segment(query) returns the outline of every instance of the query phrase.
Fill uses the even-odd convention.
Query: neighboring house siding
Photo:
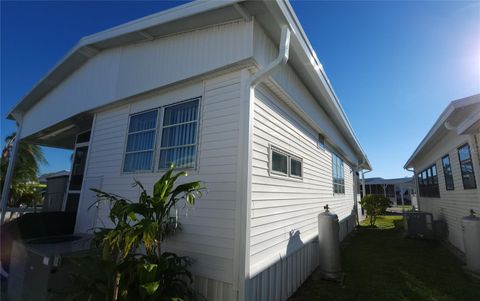
[[[334,194],[332,180],[332,156],[330,150],[323,150],[317,147],[317,133],[303,123],[299,117],[293,112],[276,96],[263,86],[256,90],[254,110],[252,199],[251,212],[250,249],[250,263],[252,276],[284,258],[302,249],[304,245],[316,238],[318,232],[317,215],[324,211],[323,206],[329,204],[331,210],[337,214],[343,225],[341,233],[342,238],[346,235],[347,229],[353,227],[351,216],[354,207],[353,184],[353,172],[346,162],[344,166],[345,184],[345,194]],[[303,180],[295,179],[269,174],[269,148],[270,144],[303,159]],[[291,237],[289,236],[299,230],[299,236]],[[344,224],[348,217],[349,225]]]
[[[79,113],[95,109],[113,102],[180,81],[243,61],[252,56],[253,50],[253,22],[237,21],[160,38],[152,41],[125,46],[102,51],[88,61],[45,96],[26,113],[23,124],[22,133],[22,138],[30,135]],[[66,101],[69,105],[65,106]]]
[[[430,198],[418,196],[420,210],[433,213],[435,219],[443,219],[448,223],[449,240],[454,246],[463,251],[464,251],[463,236],[461,225],[461,219],[469,214],[470,208],[480,213],[480,184],[479,180],[480,176],[480,167],[479,163],[478,150],[475,145],[475,141],[472,136],[465,135],[459,136],[453,131],[451,131],[426,154],[416,160],[415,165],[416,172],[421,171],[434,163],[437,165],[440,194],[440,198]],[[477,189],[464,189],[462,179],[457,148],[468,142],[469,143],[474,164],[474,168],[477,185]],[[454,190],[446,190],[445,181],[441,158],[449,153],[454,182]],[[477,141],[480,137],[477,134]]]
[[[234,72],[195,83],[182,85],[177,88],[146,97],[136,99],[131,103],[97,113],[92,136],[87,178],[103,176],[102,190],[115,193],[134,200],[138,197],[138,189],[130,187],[134,178],[143,183],[148,191],[152,190],[153,183],[161,177],[162,172],[153,172],[126,174],[121,172],[129,114],[161,106],[194,97],[202,96],[200,111],[198,166],[196,170],[190,170],[186,181],[202,180],[207,188],[207,192],[188,213],[180,209],[180,220],[184,229],[169,240],[166,249],[190,256],[195,260],[192,269],[198,277],[199,290],[212,300],[227,300],[232,298],[234,244],[235,234],[235,213],[237,193],[237,178],[238,164],[237,160],[240,108],[240,72]],[[108,218],[109,206],[102,205],[99,210],[96,226],[109,225]]]

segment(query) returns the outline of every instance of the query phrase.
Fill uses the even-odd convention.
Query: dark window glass
[[[343,160],[336,155],[337,154],[332,154],[332,171],[333,185],[334,193],[345,193],[344,168],[344,165]]]
[[[69,190],[81,190],[84,173],[87,155],[88,151],[88,147],[86,146],[84,147],[80,147],[76,149],[73,160],[73,165],[70,179]]]
[[[153,156],[156,132],[156,123],[158,111],[156,110],[155,110],[130,116],[129,130],[127,138],[127,143],[123,170],[126,172],[145,171],[152,170]]]
[[[90,140],[90,136],[91,132],[89,131],[82,133],[77,136],[76,142],[77,144],[80,143],[88,142]]]
[[[169,168],[172,164],[180,168],[194,168],[196,164],[198,120],[198,115],[199,99],[167,107],[164,111],[159,167],[161,169]]]
[[[458,149],[458,154],[463,184],[464,189],[476,189],[476,181],[475,176],[471,154],[469,145],[466,144],[459,148]]]
[[[442,164],[444,176],[445,180],[446,190],[454,190],[454,183],[452,170],[450,160],[449,155],[447,155],[442,158]]]
[[[418,184],[420,196],[425,197],[440,197],[439,187],[438,182],[438,178],[436,165],[433,165],[428,168],[424,170],[419,174],[417,174]]]
[[[291,157],[290,164],[291,168],[290,173],[292,176],[301,177],[302,177],[302,162],[303,161],[292,158]]]
[[[272,171],[284,174],[288,174],[288,159],[287,155],[282,154],[274,150],[272,150]]]

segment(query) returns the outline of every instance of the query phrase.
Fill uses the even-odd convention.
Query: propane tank
[[[330,212],[327,204],[324,208],[325,212],[318,214],[318,231],[320,259],[319,262],[319,268],[322,274],[325,278],[338,279],[341,275],[340,249],[339,240],[339,227],[338,216]]]
[[[480,274],[480,218],[475,216],[474,210],[472,209],[469,216],[463,217],[462,222],[462,227],[464,244],[466,260],[467,265],[467,269],[473,272]]]

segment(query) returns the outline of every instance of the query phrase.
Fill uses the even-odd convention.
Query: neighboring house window
[[[449,155],[445,155],[442,159],[442,163],[444,176],[445,180],[446,190],[454,190],[454,183],[451,165]]]
[[[439,187],[438,182],[438,178],[436,165],[434,164],[417,175],[418,179],[418,184],[419,188],[420,196],[425,197],[440,197]]]
[[[345,189],[344,170],[344,165],[343,160],[336,155],[337,154],[332,154],[333,179],[333,183],[334,193],[345,193]]]
[[[302,178],[303,174],[303,164],[302,159],[299,158],[275,148],[271,147],[271,172],[275,174],[279,174],[281,175],[293,177]]]
[[[186,102],[166,107],[164,110],[162,128],[160,151],[159,169],[164,169],[169,168],[172,164],[178,168],[194,168],[196,164],[197,144],[199,98],[195,100]]]
[[[464,189],[476,189],[476,182],[471,154],[469,145],[466,144],[458,148],[458,155],[460,163],[463,185]]]
[[[158,110],[150,111],[130,116],[126,149],[124,161],[123,171],[126,172],[145,171],[152,170],[154,148],[155,148],[156,127]]]

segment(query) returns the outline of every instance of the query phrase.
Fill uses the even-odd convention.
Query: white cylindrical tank
[[[462,219],[462,227],[464,244],[467,268],[472,271],[480,274],[480,218],[475,216],[473,210],[471,210],[471,215],[467,216]]]
[[[328,204],[325,207],[325,212],[318,214],[318,231],[320,259],[319,262],[319,269],[324,276],[328,278],[338,278],[341,272],[340,250],[339,233],[339,226],[338,215],[331,213],[328,209]]]

